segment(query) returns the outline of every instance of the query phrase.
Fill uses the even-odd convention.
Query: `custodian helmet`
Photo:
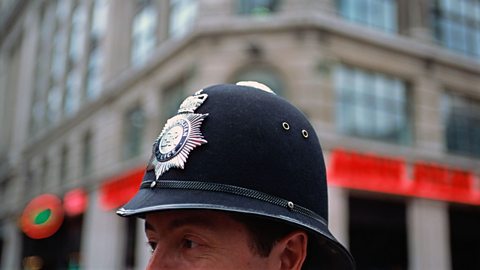
[[[116,212],[122,216],[143,216],[146,212],[177,209],[208,209],[250,214],[277,220],[305,229],[311,237],[309,245],[316,245],[315,254],[307,254],[308,265],[305,269],[354,269],[353,257],[334,237],[329,231],[327,222],[328,216],[326,173],[322,152],[316,133],[304,114],[284,99],[276,95],[263,85],[256,83],[248,82],[235,85],[224,84],[208,87],[187,98],[180,106],[178,114],[168,120],[153,146],[152,156],[147,167],[140,189],[133,199]]]

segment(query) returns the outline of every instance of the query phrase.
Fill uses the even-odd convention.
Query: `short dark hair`
[[[250,246],[255,253],[263,257],[268,257],[272,249],[276,242],[297,229],[289,224],[283,223],[276,220],[266,218],[248,214],[242,214],[232,213],[231,217],[242,224],[246,227],[249,233],[250,241]]]

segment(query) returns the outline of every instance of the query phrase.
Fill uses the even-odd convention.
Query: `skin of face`
[[[294,231],[276,242],[268,256],[261,256],[256,252],[247,229],[243,224],[235,220],[226,213],[218,211],[202,210],[174,210],[147,214],[145,221],[145,231],[148,243],[151,247],[152,253],[147,269],[152,270],[258,270],[300,270],[306,256],[308,235],[303,231]]]

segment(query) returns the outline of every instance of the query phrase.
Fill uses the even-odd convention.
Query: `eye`
[[[146,243],[148,244],[151,254],[152,253],[155,251],[157,244],[157,243],[150,241]]]
[[[190,239],[186,238],[184,239],[183,239],[182,243],[182,247],[188,249],[192,249],[198,247],[199,245],[198,243]]]

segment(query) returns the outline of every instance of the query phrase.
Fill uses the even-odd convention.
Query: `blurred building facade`
[[[316,129],[326,156],[330,185],[330,225],[335,235],[351,250],[361,269],[478,269],[480,265],[480,166],[480,1],[476,0],[360,0],[89,0],[25,1],[0,0],[0,269],[32,268],[39,264],[48,269],[143,269],[149,257],[141,221],[120,219],[113,212],[128,196],[133,184],[128,179],[141,173],[150,154],[151,144],[184,97],[210,84],[248,80],[263,82],[304,110]],[[18,222],[27,203],[43,193],[53,193],[67,202],[66,193],[80,188],[87,194],[88,206],[78,213],[66,217],[57,233],[46,239],[34,240],[22,233]]]

